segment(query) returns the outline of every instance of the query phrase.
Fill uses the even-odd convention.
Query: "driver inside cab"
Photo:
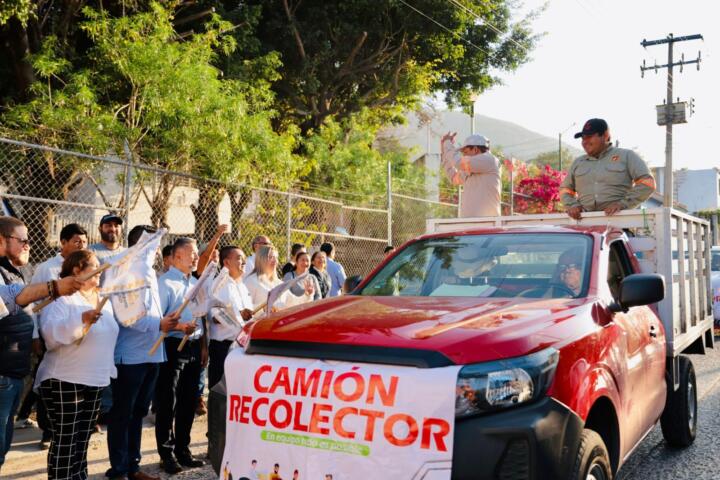
[[[574,293],[575,297],[579,295],[582,289],[583,277],[583,253],[581,247],[574,247],[562,253],[558,260],[558,277],[559,283]]]

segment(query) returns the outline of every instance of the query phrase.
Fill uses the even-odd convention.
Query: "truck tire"
[[[613,475],[608,452],[603,440],[598,433],[589,429],[584,429],[581,435],[578,449],[570,478],[572,480],[612,480]]]
[[[696,377],[692,363],[686,356],[680,356],[679,361],[679,388],[674,392],[672,379],[668,379],[668,391],[665,408],[661,417],[661,426],[663,435],[668,445],[675,448],[683,448],[693,444],[696,435],[697,425],[697,398]]]

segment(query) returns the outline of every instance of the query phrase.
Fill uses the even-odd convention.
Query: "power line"
[[[453,4],[459,7],[468,13],[472,15],[478,20],[489,27],[501,36],[505,34],[503,32],[492,24],[487,20],[483,18],[477,13],[468,7],[464,5],[457,0],[450,0]],[[510,37],[507,39],[512,43],[513,43],[521,49],[528,53],[530,53],[526,47]]]
[[[586,11],[592,18],[596,19],[598,18],[596,14],[591,11],[587,6],[579,0],[576,0],[576,3],[582,7],[582,9]]]
[[[447,27],[430,16],[421,11],[415,7],[411,5],[404,0],[399,0],[400,2],[416,12],[426,18],[464,42],[489,56],[493,55],[486,50],[480,47],[467,39],[461,35],[453,31]]]

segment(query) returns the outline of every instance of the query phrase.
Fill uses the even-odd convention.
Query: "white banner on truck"
[[[227,391],[226,444],[219,479],[298,480],[365,480],[369,479],[418,480],[449,480],[453,447],[456,380],[460,366],[426,369],[386,365],[327,361],[245,354],[240,348],[231,351],[225,362]]]

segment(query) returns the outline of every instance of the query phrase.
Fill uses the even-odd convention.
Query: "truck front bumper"
[[[549,397],[529,405],[493,414],[462,419],[456,422],[451,475],[453,480],[497,480],[537,480],[566,478],[574,460],[584,423],[576,414],[562,404]],[[219,472],[225,444],[225,428],[226,400],[223,380],[210,393],[208,413],[209,429],[209,454],[215,473]]]
[[[492,414],[456,420],[452,468],[452,480],[474,479],[528,480],[566,478],[574,460],[584,423],[574,412],[549,396],[530,405]]]

